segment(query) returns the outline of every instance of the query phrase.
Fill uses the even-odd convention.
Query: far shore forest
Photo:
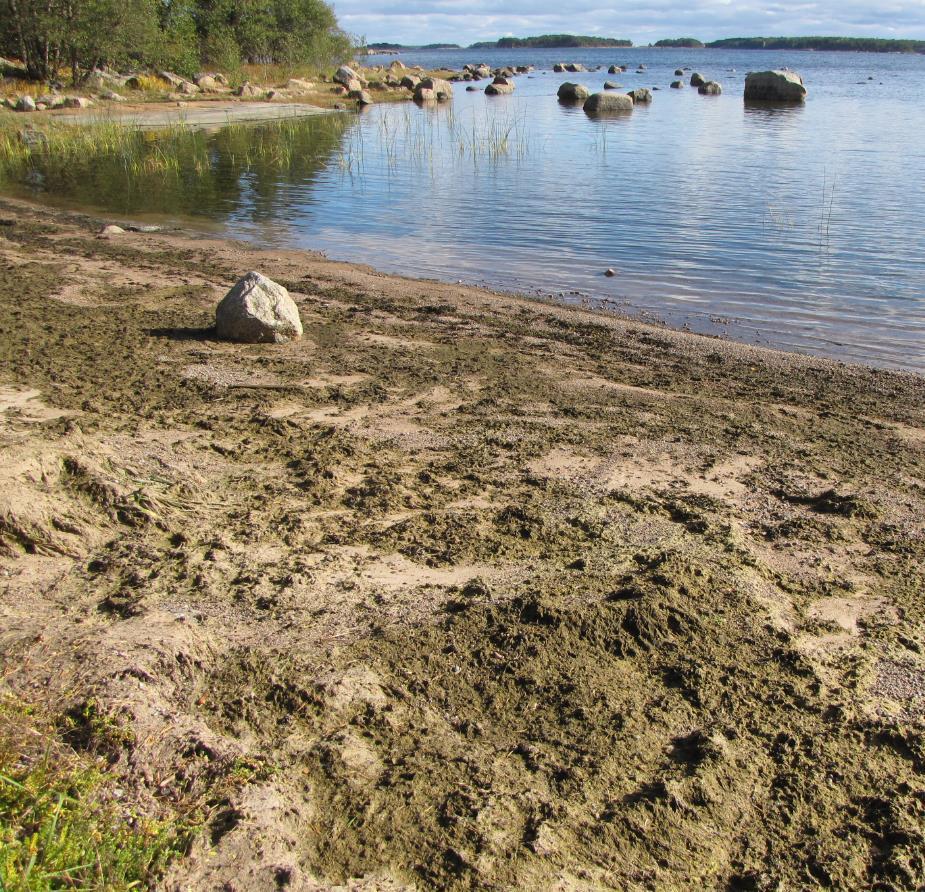
[[[819,36],[800,37],[743,37],[704,42],[692,37],[684,37],[660,40],[651,45],[657,48],[759,49],[876,52],[903,53],[925,53],[925,40]],[[541,35],[543,36],[521,38],[505,37],[496,41],[478,42],[465,47],[458,44],[441,43],[415,46],[392,43],[369,43],[366,47],[371,50],[394,51],[414,49],[433,50],[442,49],[577,48],[617,47],[629,48],[635,45],[628,39],[572,35]]]

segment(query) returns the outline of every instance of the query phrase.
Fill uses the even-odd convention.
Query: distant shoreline
[[[493,42],[478,42],[465,47],[453,44],[433,44],[417,46],[388,43],[367,44],[366,49],[369,54],[398,54],[402,52],[478,50],[489,49],[594,49],[605,48],[628,49],[721,49],[859,52],[914,54],[925,54],[925,40],[839,37],[751,37],[727,38],[703,43],[690,38],[683,38],[683,44],[674,40],[661,40],[647,46],[635,46],[632,41],[614,38],[589,38],[567,35],[555,35],[563,40],[556,42],[544,42],[549,37],[503,38]]]

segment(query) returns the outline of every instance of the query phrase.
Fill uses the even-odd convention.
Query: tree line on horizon
[[[56,81],[66,69],[76,85],[102,64],[118,68],[166,68],[189,77],[206,67],[232,72],[243,64],[330,65],[350,58],[355,44],[339,26],[333,10],[324,0],[269,0],[260,4],[247,0],[0,0],[0,55],[18,57],[33,80]]]
[[[925,40],[852,37],[807,36],[803,37],[752,37],[726,38],[705,43],[691,36],[659,40],[652,45],[659,48],[768,49],[925,53]],[[633,47],[633,42],[625,39],[574,35],[541,35],[522,38],[506,37],[493,41],[483,41],[470,44],[467,49],[551,48]],[[434,49],[464,49],[460,44],[437,43],[420,46],[410,46],[397,43],[369,43],[366,47],[371,50]]]

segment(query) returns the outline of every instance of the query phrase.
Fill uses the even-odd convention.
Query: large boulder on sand
[[[453,95],[451,84],[445,80],[437,78],[428,77],[423,79],[416,86],[414,90],[414,99],[420,101],[446,101],[452,99]]]
[[[252,271],[241,278],[225,296],[216,308],[216,333],[220,339],[252,343],[282,343],[302,336],[303,329],[297,307],[286,289],[260,273]]]
[[[763,102],[783,102],[788,103],[804,101],[807,91],[799,74],[788,70],[771,70],[765,71],[748,73],[745,80],[744,96],[745,100]]]
[[[565,82],[558,87],[557,95],[560,102],[583,102],[589,97],[590,91],[583,85],[570,82]]]
[[[243,98],[264,98],[266,94],[266,91],[258,87],[247,82],[234,89],[234,94]]]
[[[599,115],[618,114],[632,111],[634,107],[633,99],[626,93],[594,93],[584,102],[583,109],[588,115]]]
[[[359,88],[363,88],[367,86],[367,81],[353,69],[347,66],[342,66],[338,68],[333,77],[334,82],[339,83],[350,89],[353,82],[358,82],[360,86]]]

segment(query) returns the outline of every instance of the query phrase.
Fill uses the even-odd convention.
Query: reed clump
[[[37,174],[46,179],[64,177],[67,172],[99,170],[135,177],[179,177],[189,172],[201,174],[219,165],[236,169],[255,165],[286,171],[317,130],[331,129],[331,122],[301,119],[286,119],[260,124],[231,124],[214,133],[179,124],[155,130],[140,130],[102,119],[84,127],[51,123],[24,129],[0,126],[0,181],[27,181]]]

